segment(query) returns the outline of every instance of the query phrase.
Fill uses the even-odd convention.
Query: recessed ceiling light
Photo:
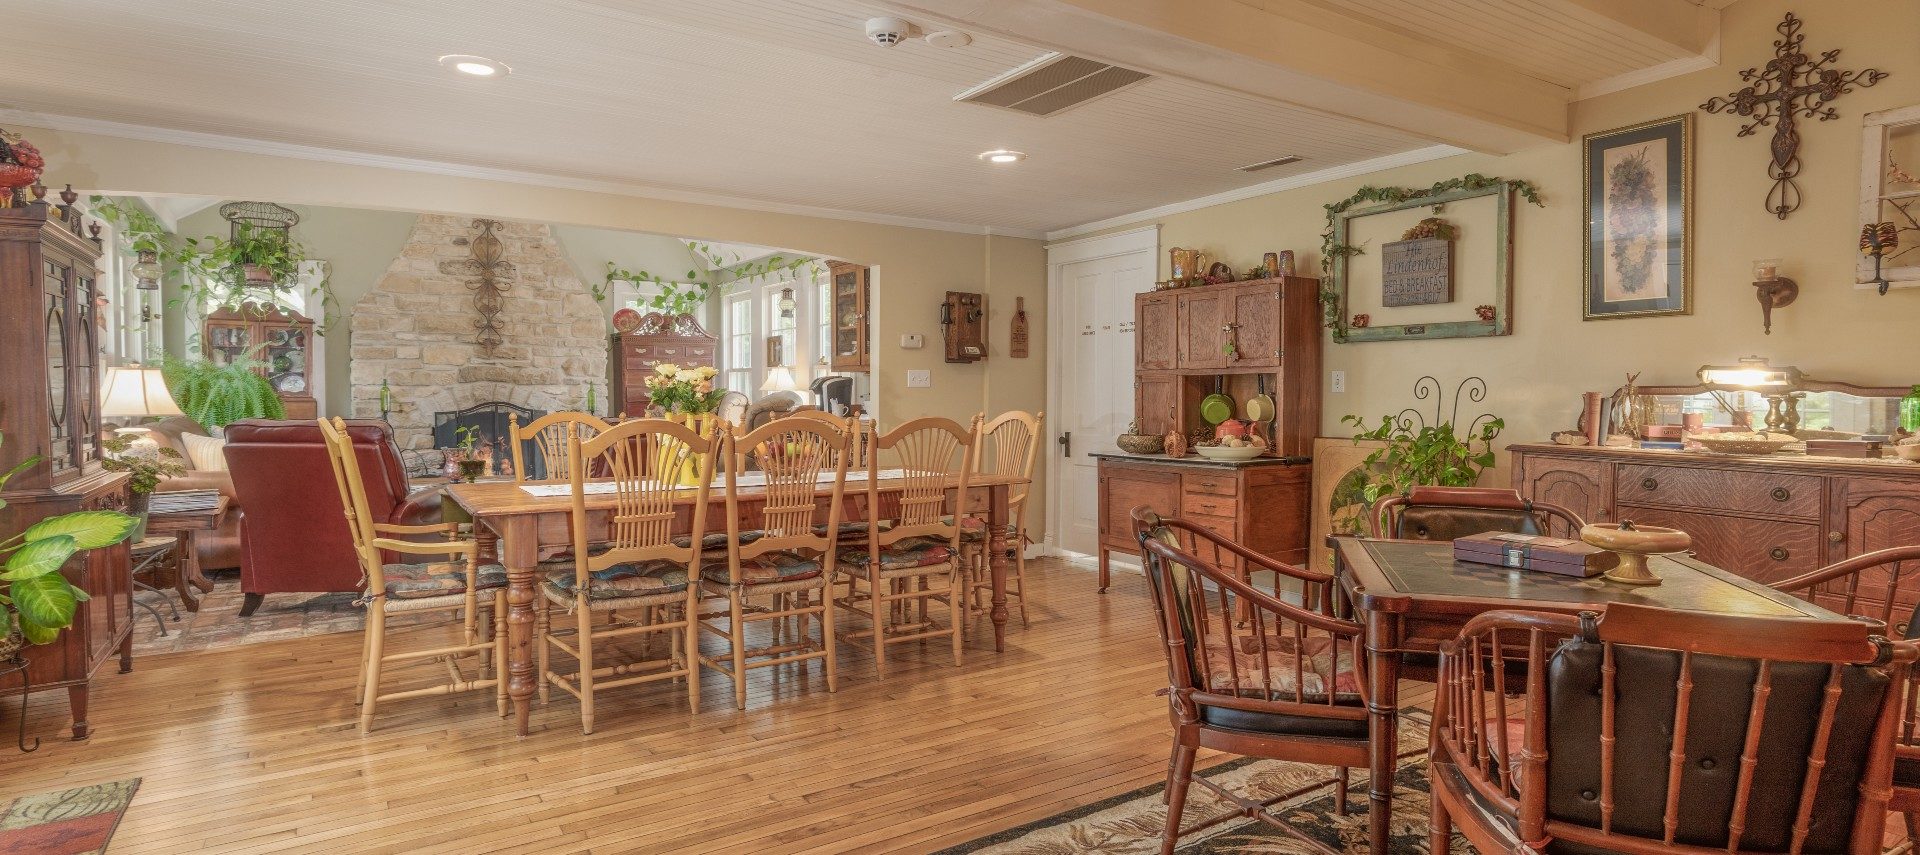
[[[443,66],[467,75],[490,78],[495,77],[503,77],[511,73],[511,68],[503,63],[484,57],[473,55],[455,55],[439,56],[439,63]]]
[[[1017,162],[1026,159],[1026,154],[1022,152],[1003,149],[997,149],[983,152],[977,156],[981,160],[997,164],[1008,164]]]

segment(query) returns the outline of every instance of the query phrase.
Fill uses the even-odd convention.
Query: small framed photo
[[[1590,320],[1692,313],[1691,253],[1692,173],[1692,114],[1685,114],[1584,136],[1583,141],[1583,182],[1586,217],[1584,241],[1584,318]]]

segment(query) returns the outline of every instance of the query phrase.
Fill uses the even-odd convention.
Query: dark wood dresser
[[[645,416],[651,398],[644,382],[658,364],[669,363],[683,367],[717,367],[717,338],[711,334],[691,315],[669,315],[662,313],[648,313],[634,330],[612,335],[609,354],[613,413],[633,417]]]
[[[1306,561],[1311,467],[1299,459],[1261,458],[1245,462],[1219,462],[1193,456],[1181,459],[1096,452],[1099,462],[1099,586],[1103,592],[1110,583],[1110,553],[1139,554],[1130,510],[1143,505],[1161,513],[1187,520],[1279,561],[1297,564]],[[1226,555],[1223,567],[1238,570],[1238,560]]]
[[[1695,553],[1704,561],[1765,584],[1785,580],[1853,556],[1893,546],[1920,543],[1920,465],[1895,459],[1855,459],[1782,454],[1748,457],[1685,452],[1524,444],[1509,447],[1514,487],[1527,497],[1568,507],[1590,522],[1635,522],[1681,529],[1692,535]],[[1896,615],[1908,613],[1920,599],[1920,586],[1909,586],[1904,578],[1896,597]],[[1839,602],[1818,602],[1824,606],[1839,607]]]
[[[6,439],[0,450],[0,472],[38,454],[44,459],[14,476],[0,495],[0,539],[7,538],[50,516],[85,510],[125,510],[128,500],[127,475],[106,472],[100,467],[99,336],[96,279],[101,250],[97,241],[82,236],[78,215],[65,207],[37,203],[0,210],[0,366],[0,428]],[[131,669],[131,570],[126,543],[76,554],[61,571],[91,598],[78,606],[73,625],[50,644],[27,647],[21,655],[32,663],[26,674],[33,690],[68,688],[75,738],[86,737],[88,685],[99,666],[118,651],[122,672]],[[19,688],[19,674],[0,677],[0,691]]]

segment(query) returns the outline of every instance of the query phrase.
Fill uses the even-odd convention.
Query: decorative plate
[[[642,314],[630,307],[625,307],[616,311],[612,317],[612,326],[620,333],[628,333],[639,327],[642,321]]]
[[[277,392],[292,394],[304,393],[308,387],[305,375],[292,373],[282,375],[273,381],[273,385]]]

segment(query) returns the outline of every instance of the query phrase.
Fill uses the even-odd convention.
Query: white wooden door
[[[1156,268],[1154,251],[1140,251],[1065,264],[1060,267],[1061,301],[1068,315],[1058,327],[1071,337],[1064,348],[1060,373],[1054,380],[1059,385],[1061,440],[1051,452],[1060,456],[1059,546],[1067,551],[1088,554],[1096,552],[1098,537],[1097,462],[1088,452],[1117,450],[1114,441],[1133,418],[1134,339],[1133,294],[1152,289]]]

